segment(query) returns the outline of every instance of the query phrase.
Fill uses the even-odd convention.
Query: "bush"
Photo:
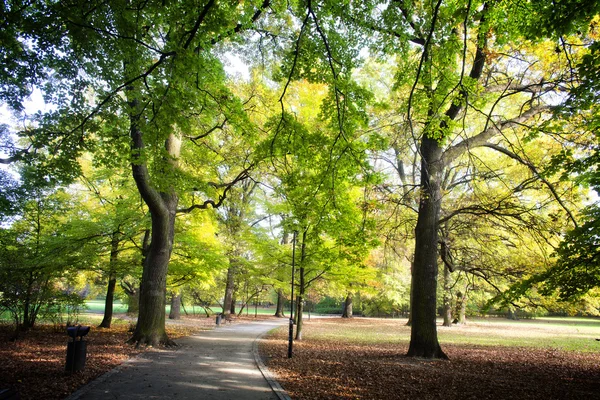
[[[314,306],[314,312],[320,314],[342,314],[342,302],[340,299],[336,299],[331,297],[324,297],[319,303]]]

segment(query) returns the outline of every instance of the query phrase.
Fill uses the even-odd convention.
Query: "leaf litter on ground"
[[[406,321],[355,319],[349,320],[313,320],[305,324],[304,340],[295,342],[293,359],[287,359],[287,329],[281,328],[261,343],[260,350],[268,368],[275,373],[277,379],[293,400],[324,399],[541,399],[600,399],[600,346],[594,351],[580,352],[544,347],[519,347],[503,345],[471,345],[467,343],[441,344],[449,357],[449,361],[431,360],[406,357],[411,329],[405,326]],[[485,332],[486,327],[476,326]]]
[[[48,400],[63,399],[87,383],[116,367],[128,359],[145,351],[154,351],[147,348],[139,348],[125,343],[131,336],[131,326],[126,323],[114,323],[110,329],[97,328],[93,326],[90,332],[85,338],[87,342],[87,355],[84,370],[69,375],[65,371],[67,341],[70,341],[64,326],[40,325],[29,331],[21,334],[17,340],[9,340],[14,334],[14,328],[8,325],[0,325],[0,389],[14,389],[23,400],[34,399],[43,399]],[[201,330],[211,329],[214,325],[214,318],[194,318],[190,317],[168,324],[166,328],[170,338],[175,339],[193,334]]]

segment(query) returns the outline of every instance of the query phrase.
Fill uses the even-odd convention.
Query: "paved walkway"
[[[238,324],[226,325],[196,335],[177,340],[179,347],[174,350],[163,350],[147,352],[131,360],[86,386],[69,397],[68,400],[151,399],[275,400],[279,398],[258,368],[254,353],[256,338],[270,330],[287,323],[287,319]]]

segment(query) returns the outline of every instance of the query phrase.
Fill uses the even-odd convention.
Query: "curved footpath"
[[[172,350],[156,350],[143,353],[97,379],[69,396],[67,400],[148,399],[188,399],[247,400],[283,400],[289,398],[270,374],[258,356],[258,339],[272,329],[288,323],[287,319],[227,325],[177,340],[179,347]]]

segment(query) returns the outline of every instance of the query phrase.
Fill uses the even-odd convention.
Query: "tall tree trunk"
[[[116,274],[114,271],[110,271],[105,302],[105,306],[104,315],[102,322],[97,326],[100,328],[110,328],[111,326],[113,314],[114,295],[116,284]]]
[[[143,135],[132,116],[131,132],[133,156],[132,171],[138,190],[149,209],[151,217],[151,240],[143,266],[143,271],[140,292],[140,301],[137,325],[129,343],[144,344],[155,346],[160,344],[169,345],[176,345],[168,338],[165,328],[166,280],[173,244],[175,219],[178,202],[178,197],[173,188],[161,188],[161,192],[152,186],[150,176],[142,154],[144,149]],[[164,144],[169,157],[164,158],[162,167],[166,170],[176,168],[177,159],[179,155],[181,142],[175,135],[171,134]],[[132,108],[136,109],[136,103],[132,102]]]
[[[447,138],[449,129],[448,122],[456,119],[464,108],[467,94],[462,86],[456,94],[456,100],[451,103],[439,125],[435,128],[434,110],[429,110],[430,123],[426,127],[420,144],[421,166],[420,198],[418,216],[415,231],[415,256],[412,274],[412,283],[413,295],[411,307],[412,313],[411,340],[409,347],[408,356],[448,359],[438,343],[436,325],[436,310],[438,269],[437,258],[439,219],[441,208],[441,182],[445,163],[449,163],[469,148],[474,138],[451,147],[452,151],[444,155],[440,143]],[[489,4],[485,3],[480,19],[480,28],[477,34],[478,42],[469,77],[475,81],[481,79],[486,59],[487,36],[490,28],[484,23]],[[476,136],[479,141],[484,142],[496,132],[497,128],[492,130],[488,129]],[[425,46],[422,59],[425,71],[430,62],[429,49]],[[425,79],[428,91],[432,93],[430,76]]]
[[[302,340],[303,328],[303,320],[304,298],[306,287],[305,275],[304,262],[306,254],[306,245],[305,247],[307,231],[305,230],[303,233],[301,248],[301,255],[299,273],[299,292],[297,297],[296,312],[296,331],[295,340]]]
[[[235,313],[235,307],[233,304],[235,284],[235,280],[237,269],[237,258],[234,254],[229,260],[230,262],[229,267],[227,272],[227,276],[223,306],[223,316],[228,317],[231,313]]]
[[[111,242],[111,250],[109,264],[109,277],[105,302],[104,316],[102,321],[99,326],[102,328],[110,328],[112,323],[114,299],[114,295],[116,284],[116,265],[118,260],[120,237],[118,230],[115,230],[112,235]]]
[[[466,290],[464,296],[460,291],[457,295],[458,317],[459,318],[455,321],[459,324],[466,324],[466,311],[468,298],[467,297]]]
[[[438,262],[438,229],[441,206],[440,180],[443,169],[441,158],[442,154],[442,148],[436,140],[424,135],[421,144],[421,193],[417,223],[415,231],[415,260],[412,275],[412,288],[413,292],[411,308],[412,312],[411,338],[408,355],[414,357],[437,358],[447,358],[438,342],[436,321]]]
[[[352,318],[353,316],[353,297],[352,293],[348,292],[344,305],[344,309],[342,314],[342,318]]]
[[[165,330],[166,284],[166,279],[172,247],[173,231],[175,219],[175,207],[168,207],[173,211],[165,210],[165,215],[158,215],[152,214],[152,237],[148,255],[144,264],[140,293],[138,320],[131,342],[156,346],[160,344],[173,345],[174,343],[169,340]],[[176,203],[176,195],[170,204]]]
[[[296,304],[296,329],[295,340],[302,340],[303,332],[303,318],[302,314],[304,310],[304,306],[303,295],[299,294],[296,299],[297,299]],[[302,289],[299,290],[302,292]],[[299,269],[302,270],[302,268]]]
[[[177,320],[181,319],[181,295],[177,293],[173,292],[172,291],[171,298],[170,308],[169,319],[172,319]]]
[[[229,310],[229,311],[231,315],[235,315],[236,313],[236,305],[237,299],[234,292],[232,296],[231,304]]]
[[[35,279],[34,280],[33,272],[30,271],[29,273],[26,292],[25,293],[23,304],[23,317],[19,329],[26,331],[33,327],[32,318],[32,295],[33,287]]]
[[[407,326],[412,326],[412,313],[413,307],[412,309],[413,301],[413,288],[412,275],[414,268],[414,253],[411,259],[411,280],[409,294],[409,306],[408,319],[406,325]]]
[[[277,302],[276,311],[274,316],[278,318],[281,318],[285,316],[284,313],[284,308],[285,300],[282,289],[278,289],[277,292]]]
[[[446,266],[444,266],[444,280],[443,315],[443,326],[448,327],[452,326],[452,305],[451,284],[450,279],[451,281],[450,269]]]

